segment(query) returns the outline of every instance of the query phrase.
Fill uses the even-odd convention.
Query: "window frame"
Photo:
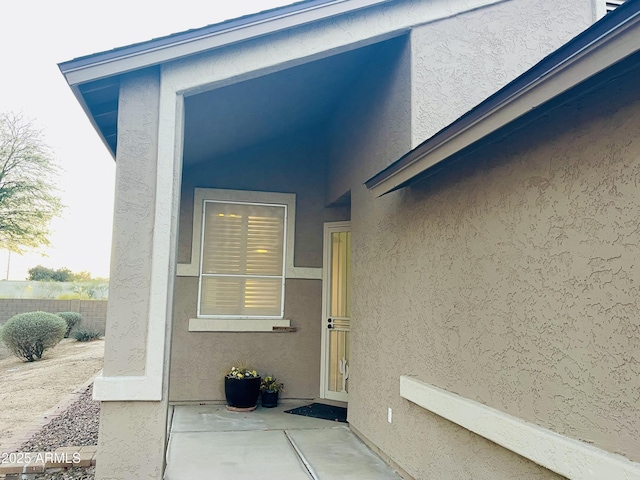
[[[204,198],[202,203],[201,222],[201,230],[199,262],[197,318],[252,320],[257,319],[284,319],[285,282],[286,275],[287,241],[288,205],[284,203],[251,202],[234,200],[230,201]],[[256,278],[256,275],[239,275],[207,274],[203,273],[205,236],[206,206],[207,203],[211,203],[245,205],[249,205],[284,208],[284,216],[282,244],[282,271],[281,275],[268,276],[271,278],[277,278],[281,280],[280,315],[241,315],[219,314],[201,314],[201,301],[203,277],[225,277],[234,276],[244,278]]]
[[[293,278],[322,280],[322,268],[294,266],[294,249],[296,209],[296,193],[290,193],[202,188],[194,188],[191,247],[191,257],[189,263],[177,263],[176,276],[181,277],[200,277],[200,260],[203,222],[204,200],[217,200],[225,202],[235,201],[249,203],[282,204],[287,206],[285,246],[285,288],[283,292],[283,302],[286,301],[286,279]],[[282,318],[232,318],[228,316],[220,318],[199,317],[189,318],[188,331],[193,332],[273,332],[275,327],[291,327],[290,319]],[[197,312],[199,303],[193,308]]]

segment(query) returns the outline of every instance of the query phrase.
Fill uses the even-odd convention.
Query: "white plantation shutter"
[[[271,205],[206,201],[204,207],[204,218],[201,259],[199,316],[281,317],[283,313],[283,268],[286,210],[286,205]]]

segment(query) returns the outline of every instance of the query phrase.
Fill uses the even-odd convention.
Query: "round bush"
[[[61,317],[66,323],[67,327],[63,338],[68,338],[72,329],[78,326],[82,320],[82,314],[75,312],[60,312],[56,314]]]
[[[67,324],[60,316],[45,312],[29,312],[13,316],[6,322],[0,333],[0,338],[13,354],[30,362],[41,358],[44,351],[54,346],[61,341],[67,328]]]

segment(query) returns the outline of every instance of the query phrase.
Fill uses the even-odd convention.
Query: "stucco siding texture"
[[[162,478],[164,461],[166,432],[167,404],[166,398],[163,402],[102,402],[100,416],[100,435],[98,443],[98,456],[96,468],[96,479],[103,480],[120,480],[133,478],[143,480],[157,480]]]
[[[195,318],[197,299],[197,278],[178,278],[176,284],[176,295],[173,328],[173,345],[170,375],[170,401],[224,401],[224,374],[226,369],[241,362],[250,364],[261,373],[274,375],[285,384],[284,398],[314,398],[319,395],[320,375],[321,280],[286,279],[285,318],[291,319],[291,325],[297,328],[296,332],[287,333],[257,332],[188,332],[188,318]]]
[[[195,187],[289,193],[296,193],[296,212],[294,265],[304,267],[322,267],[322,241],[324,206],[324,185],[326,162],[323,148],[314,132],[299,132],[245,149],[234,154],[193,165],[186,165],[183,173],[182,192],[179,225],[178,262],[190,262],[193,221],[193,195]]]
[[[374,200],[362,186],[352,190],[353,273],[352,361],[349,422],[415,478],[467,478],[480,479],[555,478],[553,474],[399,397],[399,376],[405,374],[557,432],[640,462],[640,405],[638,401],[638,374],[640,370],[639,297],[640,236],[638,230],[640,159],[640,101],[635,72],[599,91],[556,110],[540,121],[444,169],[421,184]],[[393,408],[393,423],[387,423],[387,407]]]
[[[411,95],[410,81],[411,77],[411,61],[408,37],[404,36],[388,42],[375,59],[362,73],[361,77],[345,95],[342,103],[331,119],[328,127],[329,163],[326,198],[328,202],[333,202],[349,191],[353,185],[360,184],[410,149]]]
[[[176,284],[170,378],[170,401],[224,401],[223,376],[226,369],[240,362],[249,363],[261,373],[274,375],[286,384],[285,398],[315,398],[319,393],[322,281],[286,278],[284,318],[289,319],[297,331],[292,333],[210,332],[188,332],[188,320],[197,316],[198,279],[194,277],[177,277]],[[179,261],[189,261],[191,249],[193,202],[193,188],[197,187],[296,193],[296,228],[294,265],[300,267],[321,267],[323,221],[344,217],[342,209],[324,209],[324,184],[326,160],[314,134],[301,132],[287,138],[259,145],[222,159],[195,165],[185,170],[183,177],[183,195],[181,206],[179,244]]]
[[[104,371],[105,376],[134,375],[143,375],[145,370],[147,323],[149,311],[148,303],[151,278],[151,260],[155,199],[159,96],[159,76],[156,69],[124,76],[120,81],[118,125],[119,130],[116,169],[116,190],[114,220],[114,233],[112,245],[110,294],[108,299]]]
[[[593,0],[569,0],[560,2],[547,0],[513,0],[499,3],[414,28],[411,33],[412,63],[412,143],[413,148],[446,126],[515,78],[558,47],[578,34],[594,22]]]
[[[116,192],[110,291],[108,303],[104,367],[104,376],[144,375],[145,371],[146,348],[151,276],[151,258],[155,204],[159,95],[159,76],[157,70],[151,69],[121,78],[118,120],[119,131],[116,170]],[[166,394],[161,402],[101,402],[100,424],[96,480],[119,480],[131,477],[133,471],[137,479],[161,479],[166,435],[167,399]]]

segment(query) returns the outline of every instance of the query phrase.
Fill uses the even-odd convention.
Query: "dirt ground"
[[[26,428],[35,420],[56,405],[79,386],[85,383],[103,367],[104,341],[78,342],[73,339],[65,339],[55,347],[44,352],[42,360],[29,363],[12,356],[5,357],[6,350],[0,351],[0,452],[12,437]]]

